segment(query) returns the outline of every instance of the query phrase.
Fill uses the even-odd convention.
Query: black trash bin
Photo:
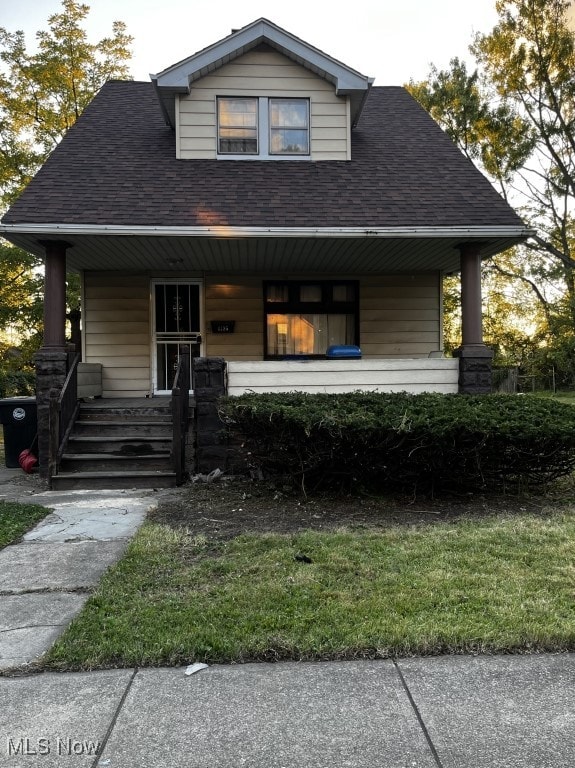
[[[18,456],[22,451],[31,447],[37,433],[37,409],[35,397],[13,397],[11,398],[0,399],[0,421],[3,426],[5,457],[5,465],[9,468],[19,468]]]

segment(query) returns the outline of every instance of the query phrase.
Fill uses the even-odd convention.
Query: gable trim
[[[349,96],[351,104],[352,127],[357,123],[373,80],[321,51],[264,18],[260,18],[216,43],[150,77],[155,88],[168,123],[173,127],[175,123],[175,95],[179,93],[189,93],[193,83],[263,43],[267,44],[290,59],[334,85],[337,96]]]

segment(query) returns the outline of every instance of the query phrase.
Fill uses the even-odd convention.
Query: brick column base
[[[68,354],[64,348],[41,348],[35,355],[37,413],[38,429],[38,447],[39,473],[41,478],[48,479],[50,432],[49,414],[50,392],[54,387],[61,391],[67,375],[67,364]]]
[[[466,394],[490,394],[492,390],[492,370],[493,350],[482,344],[475,345],[463,345],[453,352],[454,356],[459,358],[459,393]]]
[[[217,409],[217,402],[220,397],[227,394],[227,365],[224,358],[192,358],[192,375],[195,403],[195,427],[196,443],[195,456],[197,472],[206,474],[217,468],[223,471],[227,468],[228,460],[228,447],[226,430],[219,417]]]

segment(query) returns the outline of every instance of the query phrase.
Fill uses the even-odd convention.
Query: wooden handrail
[[[172,456],[174,469],[176,476],[176,481],[178,485],[182,483],[185,475],[185,459],[186,437],[189,419],[189,392],[191,384],[190,375],[190,361],[189,348],[182,346],[180,350],[179,358],[172,388],[172,415],[173,423]]]
[[[50,483],[52,476],[57,474],[66,443],[74,423],[78,410],[77,387],[77,370],[81,355],[77,354],[71,362],[65,381],[60,392],[56,387],[50,391],[50,409],[49,413],[50,435],[48,469],[48,479]]]

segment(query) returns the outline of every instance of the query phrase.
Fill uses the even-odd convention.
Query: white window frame
[[[261,106],[258,97],[248,96],[218,96],[216,100],[217,130],[217,154],[223,157],[258,157],[260,148],[260,117],[259,113]],[[255,125],[256,133],[256,151],[239,153],[229,152],[220,152],[220,110],[219,103],[227,99],[232,100],[241,100],[239,99],[254,101],[256,105]]]
[[[232,96],[221,94],[216,97],[216,114],[217,118],[216,155],[217,160],[244,160],[305,161],[311,161],[311,101],[309,97],[291,96],[246,96],[242,95]],[[236,154],[219,152],[219,116],[218,101],[221,98],[255,98],[259,101],[257,110],[258,120],[257,130],[258,138],[258,154],[242,153]],[[298,99],[307,102],[308,112],[308,154],[286,154],[282,153],[272,154],[270,150],[270,137],[269,104],[271,98],[278,99],[284,98],[293,100]]]
[[[284,96],[280,97],[268,97],[267,101],[268,137],[268,151],[271,157],[279,157],[290,156],[305,157],[309,156],[311,152],[310,129],[310,106],[309,99],[302,97],[289,97]],[[272,142],[272,127],[270,117],[272,101],[280,102],[283,101],[300,101],[305,103],[307,110],[307,139],[308,151],[295,153],[281,152],[271,152]],[[291,126],[288,130],[298,130]]]

